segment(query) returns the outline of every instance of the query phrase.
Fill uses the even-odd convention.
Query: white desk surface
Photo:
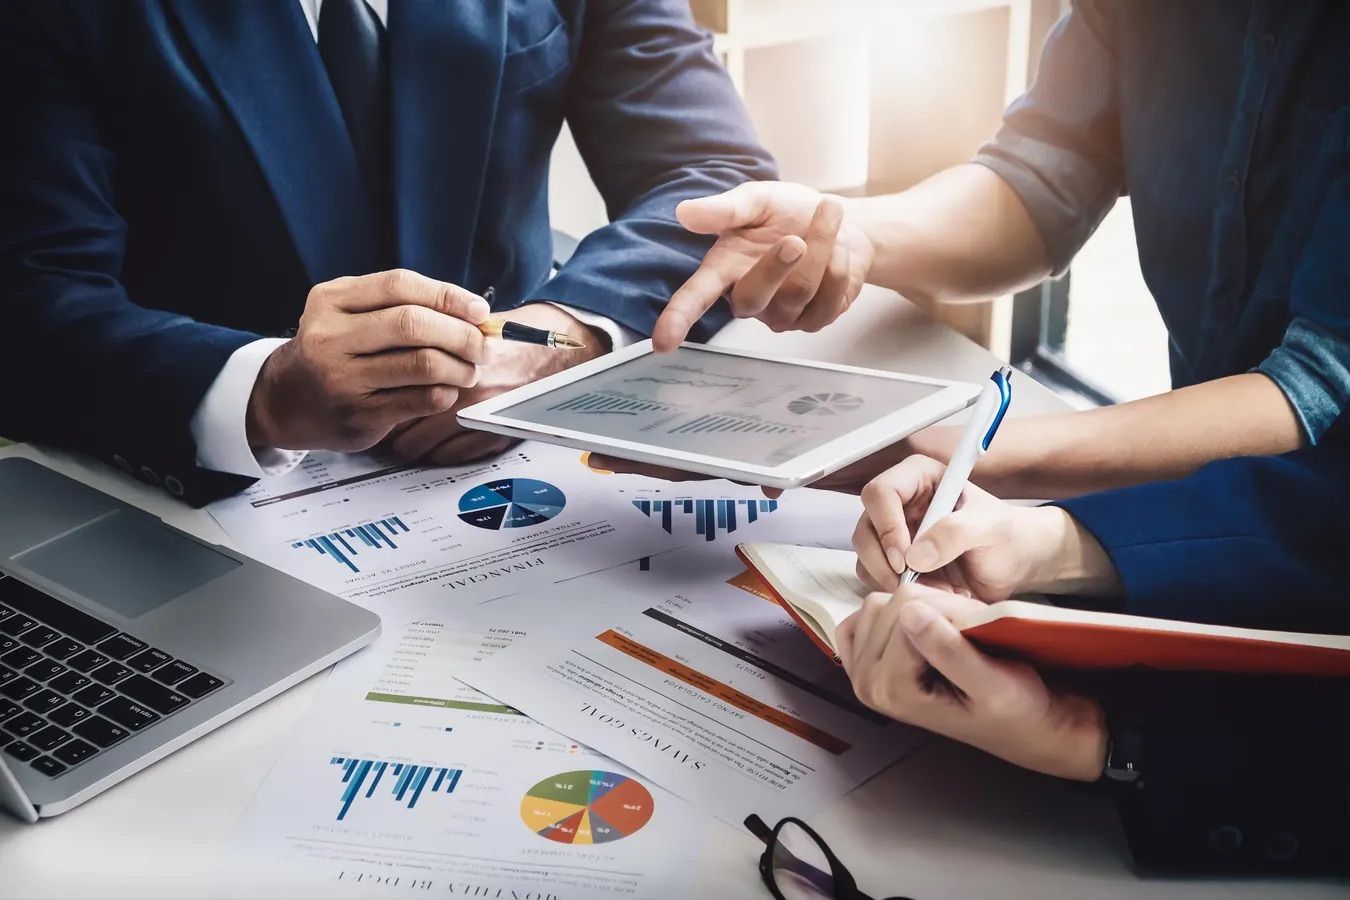
[[[811,820],[854,873],[862,890],[876,897],[904,894],[924,900],[944,898],[1089,898],[1346,897],[1344,882],[1141,878],[1135,875],[1110,801],[1090,790],[1021,771],[959,745],[936,739]],[[131,898],[223,896],[208,880],[250,801],[322,682],[322,674],[243,716],[71,812],[30,827],[0,813],[0,898]],[[773,349],[781,354],[978,381],[986,378],[998,363],[987,351],[926,317],[896,296],[871,289],[842,321],[819,335],[774,335],[755,323],[736,323],[719,336],[718,343]],[[0,454],[33,457],[211,540],[226,541],[211,518],[100,464],[26,445],[0,449]],[[723,841],[700,873],[700,889],[690,896],[766,898],[753,858],[743,855],[744,843]],[[1014,415],[1065,409],[1062,400],[1022,375],[1015,382]]]

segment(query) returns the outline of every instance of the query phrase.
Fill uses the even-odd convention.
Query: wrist
[[[245,419],[247,440],[251,449],[284,447],[278,426],[281,417],[276,414],[274,407],[278,392],[278,373],[283,364],[279,359],[288,349],[283,345],[267,357],[259,371],[249,398]]]
[[[1096,782],[1103,773],[1109,745],[1109,734],[1103,709],[1097,701],[1081,695],[1051,693],[1044,717],[1027,719],[1024,728],[983,749],[1024,768],[1061,778],[1085,782]]]
[[[1095,782],[1102,776],[1106,762],[1110,738],[1104,712],[1097,700],[1077,695],[1063,695],[1057,699],[1059,723],[1057,745],[1063,748],[1063,753],[1057,753],[1058,764],[1047,771],[1060,777],[1085,782]]]
[[[507,376],[502,386],[517,386],[564,370],[602,355],[608,347],[608,336],[588,326],[551,302],[541,301],[527,304],[500,315],[505,318],[538,328],[565,333],[585,344],[583,349],[558,349],[497,340],[488,342],[488,355],[483,365],[484,377],[490,380],[498,375]]]
[[[1072,520],[1063,509],[1053,506],[1039,506],[1021,510],[1026,521],[1023,533],[1029,532],[1032,536],[1029,546],[1034,548],[1034,557],[1028,560],[1025,582],[1019,586],[1020,592],[1035,593],[1065,593],[1064,587],[1082,576],[1077,570],[1081,550],[1075,545],[1076,535]]]
[[[869,282],[872,268],[877,252],[876,242],[873,237],[874,226],[859,198],[850,198],[834,195],[829,195],[839,202],[844,210],[843,226],[842,231],[852,258],[859,266],[862,282]]]
[[[1109,742],[1109,734],[1103,709],[1096,700],[1082,695],[1051,693],[1042,716],[1030,716],[1019,721],[1015,728],[978,736],[948,735],[973,745],[1020,767],[1065,779],[1087,782],[1096,782],[1103,774]]]
[[[919,290],[905,263],[914,256],[912,249],[918,242],[918,230],[894,214],[892,197],[841,198],[845,209],[845,221],[852,224],[865,247],[868,263],[868,282],[896,291],[922,306],[928,306],[926,293]]]
[[[1027,510],[1028,517],[1036,522],[1037,544],[1044,549],[1029,574],[1024,590],[1028,592],[1088,596],[1114,596],[1121,592],[1119,577],[1110,558],[1095,537],[1065,510],[1055,506],[1042,506]]]

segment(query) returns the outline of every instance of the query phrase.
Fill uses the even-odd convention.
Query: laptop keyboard
[[[15,579],[0,575],[0,750],[50,778],[60,775],[136,733],[178,712],[222,687],[225,681]]]

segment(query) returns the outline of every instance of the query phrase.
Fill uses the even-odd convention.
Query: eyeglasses
[[[760,858],[759,867],[763,882],[776,900],[873,900],[870,896],[859,890],[853,877],[820,836],[803,821],[792,817],[784,818],[772,830],[756,815],[751,815],[744,822],[745,826],[767,846]],[[888,900],[911,900],[904,897],[895,897]]]

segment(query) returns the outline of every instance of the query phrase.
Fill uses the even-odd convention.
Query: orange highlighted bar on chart
[[[841,754],[852,748],[848,743],[803,721],[759,701],[722,682],[718,681],[610,629],[596,638],[602,642],[627,655],[747,713],[809,742],[835,755]]]

